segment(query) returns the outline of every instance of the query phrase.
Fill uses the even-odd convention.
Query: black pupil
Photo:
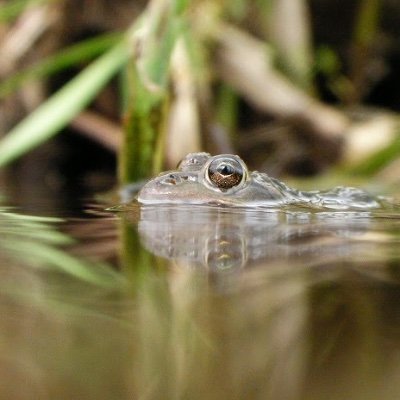
[[[225,164],[220,164],[216,169],[220,174],[226,176],[231,175],[235,172],[233,167],[229,165]]]

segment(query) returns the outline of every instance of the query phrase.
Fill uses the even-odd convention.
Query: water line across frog
[[[143,204],[176,204],[217,205],[237,207],[278,207],[288,205],[310,206],[336,210],[359,209],[363,210],[381,207],[381,201],[361,189],[339,186],[327,191],[302,191],[288,187],[285,183],[257,171],[249,172],[247,166],[239,156],[227,154],[212,156],[207,153],[190,153],[179,164],[177,170],[169,171],[163,173],[146,183],[138,194],[138,201]]]

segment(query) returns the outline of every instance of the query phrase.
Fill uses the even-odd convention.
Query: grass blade
[[[90,65],[19,124],[10,131],[7,136],[0,141],[0,168],[42,143],[57,133],[71,121],[84,107],[88,105],[98,92],[115,74],[127,61],[130,55],[128,44],[125,40],[116,45]]]
[[[28,81],[50,76],[72,66],[90,61],[97,56],[103,53],[109,49],[120,39],[120,35],[112,33],[99,36],[80,42],[67,48],[63,49],[58,53],[45,59],[30,67],[29,69],[16,73],[2,82],[0,82],[0,100],[4,98]]]

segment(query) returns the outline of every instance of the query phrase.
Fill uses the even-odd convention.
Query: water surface
[[[134,205],[119,213],[105,211],[107,205],[84,202],[79,212],[52,212],[53,218],[27,215],[27,210],[3,206],[0,212],[0,308],[0,359],[1,399],[271,399],[396,399],[400,388],[400,289],[400,214],[396,209],[352,212],[319,212],[298,208],[265,211],[207,207],[141,207]]]

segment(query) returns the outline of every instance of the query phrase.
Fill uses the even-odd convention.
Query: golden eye
[[[237,160],[229,158],[230,159],[215,159],[209,164],[207,172],[209,181],[217,187],[222,190],[227,190],[239,185],[243,180],[245,172],[241,164]]]

